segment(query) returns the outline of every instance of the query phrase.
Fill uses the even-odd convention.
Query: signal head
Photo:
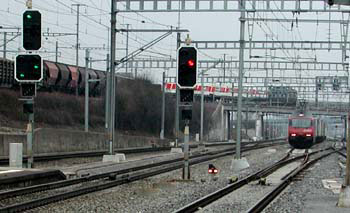
[[[27,50],[39,50],[41,47],[41,14],[39,11],[35,10],[28,10],[23,13],[23,48]]]
[[[23,55],[19,55],[16,57],[15,66],[15,79],[19,82],[37,82],[41,81],[43,77],[42,60],[42,59],[40,55],[28,54],[21,54]]]
[[[181,47],[178,49],[177,74],[177,83],[180,88],[186,88],[191,89],[195,87],[197,80],[197,49],[194,47],[189,47],[183,46],[185,47]]]

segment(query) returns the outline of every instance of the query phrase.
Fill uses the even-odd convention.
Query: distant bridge
[[[296,107],[280,106],[258,106],[260,105],[252,106],[253,105],[245,106],[243,104],[242,109],[243,112],[249,111],[248,112],[272,113],[285,114],[291,114],[296,111]],[[312,107],[308,109],[312,114],[317,115],[341,116],[346,116],[349,112],[345,109],[328,109],[323,107],[321,108]],[[223,107],[223,111],[237,111],[237,105],[232,106],[232,104],[230,103],[222,103]]]

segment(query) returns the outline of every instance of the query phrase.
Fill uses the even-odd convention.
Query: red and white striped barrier
[[[226,87],[221,87],[221,88],[213,86],[204,86],[204,91],[208,93],[213,93],[217,92],[222,93],[232,93],[232,88]],[[264,92],[261,92],[256,89],[250,89],[248,90],[244,90],[243,93],[253,95],[265,95],[268,93]],[[165,87],[167,91],[172,92],[170,91],[176,90],[176,83],[166,83]],[[194,89],[196,91],[202,91],[202,86],[200,85],[196,85]],[[233,92],[238,94],[238,88],[234,88]]]

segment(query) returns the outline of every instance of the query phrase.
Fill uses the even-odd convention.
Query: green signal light
[[[33,18],[32,17],[29,13],[26,17],[29,19]]]
[[[34,69],[39,69],[39,66],[38,65],[34,65]]]
[[[21,72],[20,77],[24,78],[26,76],[22,73]]]

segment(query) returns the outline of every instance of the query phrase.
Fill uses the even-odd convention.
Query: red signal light
[[[193,67],[195,64],[194,60],[191,59],[187,61],[187,65],[190,67]]]
[[[210,174],[217,174],[218,172],[218,170],[216,169],[209,169],[208,172]]]

